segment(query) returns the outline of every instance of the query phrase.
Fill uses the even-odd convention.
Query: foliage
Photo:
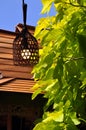
[[[42,48],[43,48],[40,52],[40,58],[39,62],[35,67],[33,71],[35,80],[37,80],[37,84],[32,88],[36,91],[35,92],[32,96],[33,100],[39,93],[44,92],[44,98],[47,98],[48,100],[44,108],[44,112],[43,116],[42,121],[37,124],[34,129],[35,130],[48,130],[46,129],[53,130],[76,130],[78,129],[77,125],[81,123],[86,123],[86,0],[42,0],[43,6],[42,13],[48,13],[53,3],[56,10],[56,15],[51,17],[41,18],[38,23],[35,34],[36,38],[40,39]],[[51,111],[48,110],[51,105],[52,107]]]

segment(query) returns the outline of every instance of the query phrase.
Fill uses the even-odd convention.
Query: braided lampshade
[[[38,43],[36,39],[25,29],[23,29],[21,33],[18,34],[13,43],[13,54],[14,64],[16,65],[20,65],[24,66],[33,65],[37,63],[39,59],[39,52]]]

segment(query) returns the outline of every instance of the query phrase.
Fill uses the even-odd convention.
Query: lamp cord
[[[22,3],[23,7],[22,5],[23,11],[23,19],[24,27],[26,27],[26,22],[27,10],[27,4],[23,2],[25,1],[23,0]]]

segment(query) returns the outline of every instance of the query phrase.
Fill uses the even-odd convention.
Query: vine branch
[[[78,4],[74,4],[70,1],[72,0],[69,0],[69,3],[67,2],[65,2],[65,4],[69,4],[73,6],[77,7],[81,7],[86,8],[86,6]]]
[[[67,62],[68,62],[76,60],[80,60],[83,59],[81,60],[86,59],[85,57],[73,57],[66,61]]]

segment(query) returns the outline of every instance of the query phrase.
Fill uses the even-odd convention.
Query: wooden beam
[[[5,38],[0,36],[0,42],[4,41],[5,42],[9,43],[13,43],[13,40],[15,39]]]
[[[4,71],[1,71],[3,75],[3,77],[10,77],[15,78],[28,79],[32,79],[33,77],[33,75],[32,74],[27,72],[28,73],[16,72],[8,71],[2,70]]]
[[[13,65],[13,59],[1,58],[0,56],[0,65]]]
[[[33,93],[32,87],[34,86],[36,82],[33,80],[31,80],[27,79],[29,80],[21,79],[15,79],[11,81],[11,82],[0,85],[0,91],[3,91],[16,92],[29,93]]]
[[[12,49],[13,48],[13,44],[12,43],[2,42],[0,40],[0,48],[3,47],[3,48],[7,48]]]
[[[0,58],[13,59],[13,55],[11,54],[6,54],[2,53],[2,55],[0,52]]]
[[[2,70],[8,71],[15,72],[18,73],[16,72],[27,73],[31,73],[31,72],[33,68],[29,66],[29,67],[18,66],[12,65],[4,65],[3,63],[1,64],[0,65],[0,71],[4,71]]]
[[[4,53],[12,54],[13,56],[13,50],[6,47],[0,47],[0,52],[1,54]]]
[[[3,78],[1,79],[0,80],[0,85],[1,85],[8,82],[13,80],[15,78]]]

